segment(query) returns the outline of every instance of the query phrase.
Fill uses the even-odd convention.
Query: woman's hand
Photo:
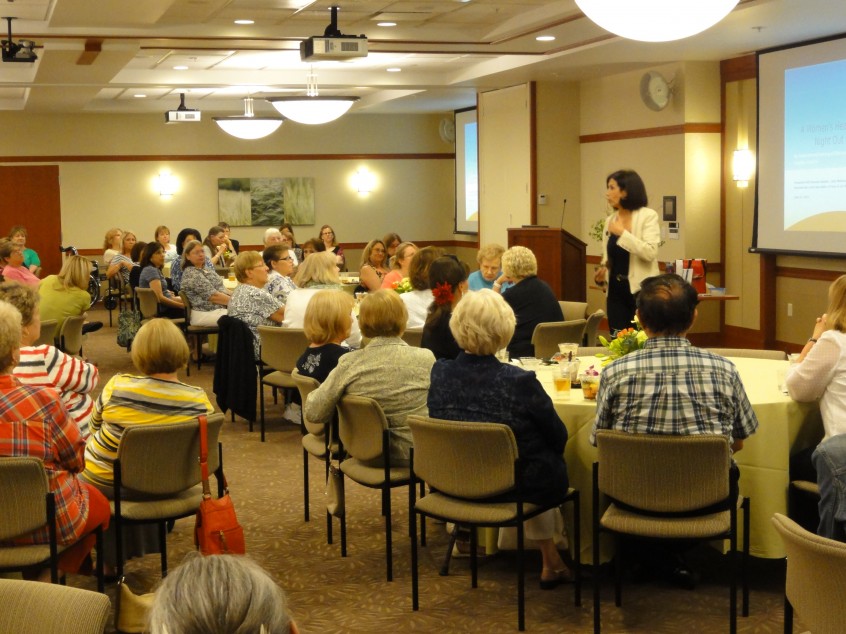
[[[625,231],[625,227],[623,222],[620,216],[617,212],[608,222],[607,228],[610,233],[619,237]]]
[[[822,316],[817,318],[816,321],[812,336],[813,339],[819,339],[824,332],[828,329],[827,322],[827,314],[823,314]]]
[[[595,268],[594,280],[597,286],[604,287],[607,283],[607,267],[603,266]]]

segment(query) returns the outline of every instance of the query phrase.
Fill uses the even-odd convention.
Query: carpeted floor
[[[258,432],[248,433],[246,421],[226,422],[222,436],[225,472],[246,534],[248,553],[271,573],[288,594],[291,611],[302,633],[333,632],[516,632],[516,579],[513,554],[501,553],[480,563],[479,587],[471,590],[468,560],[454,560],[448,577],[437,575],[446,542],[443,526],[428,524],[428,546],[420,550],[420,612],[411,610],[410,555],[406,488],[393,493],[394,582],[385,581],[384,526],[380,516],[379,493],[347,483],[348,557],[340,557],[339,528],[336,521],[334,545],[327,545],[322,489],[323,465],[310,459],[311,522],[303,521],[302,453],[299,428],[282,420],[282,406],[270,404],[266,443],[260,443]],[[693,551],[689,560],[703,578],[695,591],[678,590],[660,582],[623,585],[623,607],[615,608],[609,575],[604,575],[602,616],[604,632],[662,633],[725,632],[728,627],[728,568],[725,558],[706,546]],[[545,592],[538,589],[539,556],[531,554],[527,563],[526,630],[534,632],[588,632],[593,629],[589,570],[581,608],[574,607],[572,585]],[[784,561],[752,559],[750,617],[738,619],[738,632],[782,632]],[[114,372],[132,369],[129,355],[115,344],[116,328],[108,328],[108,313],[96,309],[89,318],[103,320],[107,327],[86,337],[84,355],[100,366],[101,387]],[[152,590],[161,578],[157,554],[127,562],[127,581],[135,592]],[[168,541],[169,563],[174,568],[192,548],[193,519],[179,520]],[[213,403],[211,364],[198,372],[195,366],[186,382],[206,387]],[[93,579],[71,576],[68,584],[95,589]],[[114,585],[106,591],[114,596]]]

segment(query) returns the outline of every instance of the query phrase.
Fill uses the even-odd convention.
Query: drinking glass
[[[558,367],[553,369],[553,378],[555,393],[558,398],[569,399],[571,390],[572,382],[571,378],[574,364],[570,362],[563,361],[558,364]]]

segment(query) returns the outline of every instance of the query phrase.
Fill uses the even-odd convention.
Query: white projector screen
[[[478,141],[477,110],[474,108],[455,111],[456,146],[455,167],[456,204],[455,217],[455,233],[463,233],[478,234],[479,228]]]
[[[758,57],[758,150],[757,194],[753,250],[832,256],[846,256],[846,38],[842,38],[801,45],[760,53]]]

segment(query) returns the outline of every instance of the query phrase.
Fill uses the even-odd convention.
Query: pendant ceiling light
[[[222,130],[231,135],[241,139],[252,140],[262,138],[274,132],[281,126],[285,119],[281,117],[256,117],[253,108],[253,99],[249,96],[244,99],[244,116],[213,117],[213,119]]]
[[[326,123],[336,120],[346,113],[355,101],[360,99],[356,96],[320,97],[316,81],[316,76],[312,68],[308,75],[306,96],[298,97],[271,97],[267,99],[283,117],[300,123],[313,125]]]
[[[576,3],[588,18],[604,29],[628,39],[653,42],[671,41],[686,38],[706,30],[720,21],[737,6],[738,0],[576,0]]]

